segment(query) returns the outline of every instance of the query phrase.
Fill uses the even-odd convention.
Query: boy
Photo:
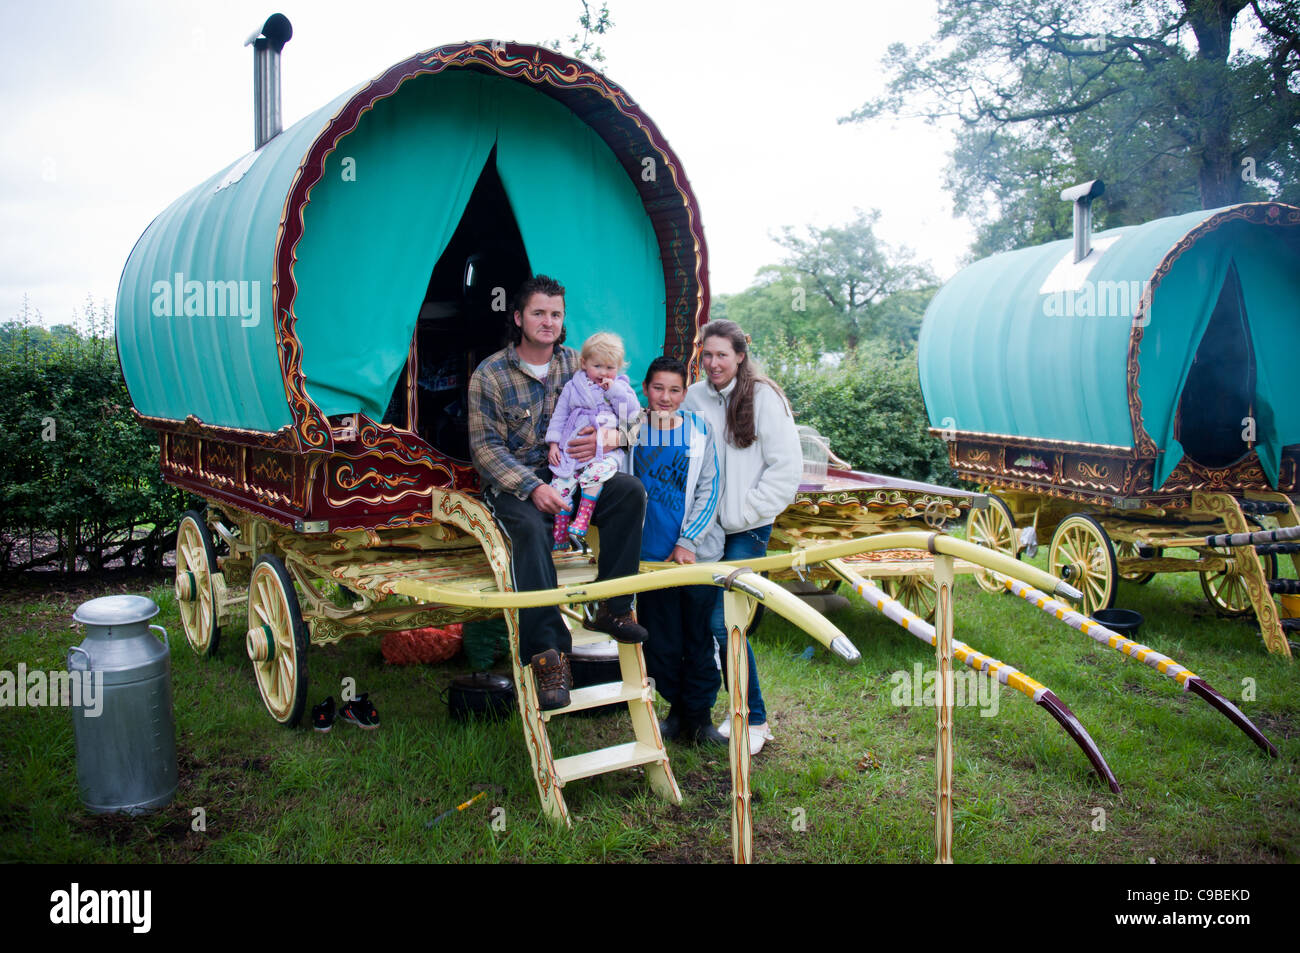
[[[648,403],[648,422],[628,454],[628,470],[646,486],[647,502],[640,551],[641,561],[689,563],[717,561],[722,555],[724,535],[715,515],[720,492],[714,436],[702,416],[679,409],[686,392],[687,367],[678,359],[662,356],[651,362],[642,386]],[[720,685],[709,621],[716,595],[712,586],[690,586],[641,593],[637,600],[638,620],[653,636],[644,647],[647,669],[659,692],[672,706],[660,726],[663,737],[707,745],[728,745],[728,740],[713,727],[710,713]]]

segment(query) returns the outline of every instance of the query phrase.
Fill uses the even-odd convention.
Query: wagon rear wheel
[[[937,587],[932,577],[920,575],[881,578],[882,587],[886,594],[900,602],[907,609],[925,621],[933,621],[937,605]]]
[[[177,530],[175,591],[183,628],[190,646],[201,657],[209,657],[216,653],[219,643],[220,632],[212,575],[218,571],[214,546],[211,534],[201,514],[191,510],[182,514]]]
[[[1137,558],[1140,554],[1138,543],[1126,540],[1115,543],[1115,550],[1117,559]],[[1139,585],[1143,585],[1151,581],[1155,576],[1154,572],[1133,571],[1125,572],[1121,571],[1118,576],[1125,581],[1132,582]],[[1163,556],[1163,550],[1157,547],[1153,551],[1156,558]]]
[[[1253,613],[1253,606],[1244,575],[1236,562],[1242,558],[1241,547],[1213,547],[1213,552],[1226,558],[1229,564],[1224,571],[1199,573],[1201,586],[1206,597],[1219,615],[1227,617],[1238,617]],[[1259,556],[1266,580],[1277,578],[1277,560],[1274,554]],[[1248,520],[1249,530],[1254,531],[1260,529],[1262,524],[1254,520]]]
[[[970,510],[966,530],[967,541],[984,546],[1014,558],[1019,558],[1019,548],[1014,516],[1008,505],[1001,499],[990,494],[988,507]],[[997,593],[1006,591],[999,578],[989,570],[980,569],[973,574],[976,582],[986,592]]]
[[[259,692],[266,707],[276,721],[291,728],[299,722],[306,705],[308,684],[306,663],[307,633],[293,584],[280,558],[267,554],[259,558],[251,573],[248,594],[248,631],[245,646],[253,666]]]
[[[1106,531],[1095,518],[1082,514],[1073,514],[1061,522],[1054,533],[1049,553],[1049,571],[1083,592],[1083,598],[1077,609],[1089,617],[1098,610],[1112,608],[1115,599],[1118,577],[1114,548]]]

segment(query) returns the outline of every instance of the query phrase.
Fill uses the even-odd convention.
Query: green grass
[[[566,790],[573,830],[558,829],[541,816],[518,721],[465,726],[451,721],[438,694],[465,666],[386,667],[375,636],[309,650],[311,703],[331,693],[349,676],[378,703],[384,726],[370,733],[339,722],[329,735],[277,727],[262,707],[242,645],[242,618],[227,627],[218,657],[200,661],[186,646],[168,581],[149,591],[173,640],[173,691],[181,781],[174,803],[148,818],[90,816],[79,803],[70,715],[60,708],[0,711],[0,861],[99,862],[726,862],[730,857],[727,758],[670,746],[684,801],[680,808],[657,801],[640,771],[628,771],[573,783]],[[1116,797],[1093,774],[1083,755],[1048,715],[1017,692],[1002,688],[996,717],[958,708],[955,720],[955,859],[959,862],[1267,862],[1300,860],[1300,787],[1294,778],[1300,750],[1300,695],[1295,664],[1267,654],[1251,622],[1213,617],[1193,575],[1164,575],[1143,587],[1122,583],[1117,605],[1142,611],[1147,621],[1138,639],[1188,666],[1240,705],[1278,746],[1282,757],[1270,760],[1220,715],[1161,675],[1073,631],[1012,596],[989,596],[961,577],[956,590],[957,637],[1037,678],[1058,694],[1088,728],[1125,789]],[[753,762],[754,859],[771,862],[928,862],[933,859],[934,711],[891,705],[890,673],[932,663],[933,651],[856,600],[832,619],[860,647],[862,662],[851,668],[819,648],[811,661],[800,657],[808,638],[770,613],[754,641],[775,738]],[[65,649],[83,638],[69,626],[76,604],[121,586],[92,591],[0,596],[0,669],[62,669]],[[551,731],[557,756],[628,739],[627,715],[596,719],[560,718]],[[427,822],[472,795],[479,783],[503,788],[431,829]],[[1242,701],[1243,679],[1254,679],[1255,701]],[[205,813],[206,831],[192,830],[196,807]]]

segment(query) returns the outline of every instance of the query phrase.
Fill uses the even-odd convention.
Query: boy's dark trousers
[[[639,567],[639,554],[646,499],[644,488],[638,479],[619,472],[604,484],[593,513],[592,522],[600,531],[598,580],[636,575]],[[538,510],[531,500],[521,500],[510,494],[490,491],[482,497],[510,541],[512,553],[511,562],[516,592],[557,588],[557,578],[552,558],[553,534],[553,517]],[[571,651],[571,636],[556,605],[519,610],[520,662],[528,666],[533,656],[551,649],[567,654]],[[604,605],[617,617],[632,610],[632,596],[610,598]],[[550,480],[549,471],[540,471],[538,477]]]
[[[720,675],[715,660],[715,649],[710,627],[710,617],[716,596],[713,586],[685,586],[675,588],[643,592],[637,596],[637,621],[647,630],[649,637],[643,648],[648,673],[660,695],[680,710],[677,714],[704,717],[712,710],[720,685]]]

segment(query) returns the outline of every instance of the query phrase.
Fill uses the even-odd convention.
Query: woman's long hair
[[[726,415],[726,440],[739,449],[744,449],[756,442],[754,395],[755,383],[762,383],[771,388],[780,398],[786,413],[790,414],[789,402],[781,388],[773,381],[756,370],[748,350],[748,341],[742,328],[734,322],[727,320],[712,320],[703,326],[703,342],[716,336],[728,340],[737,356],[743,355],[745,359],[739,364],[735,381],[735,388],[729,400]]]

